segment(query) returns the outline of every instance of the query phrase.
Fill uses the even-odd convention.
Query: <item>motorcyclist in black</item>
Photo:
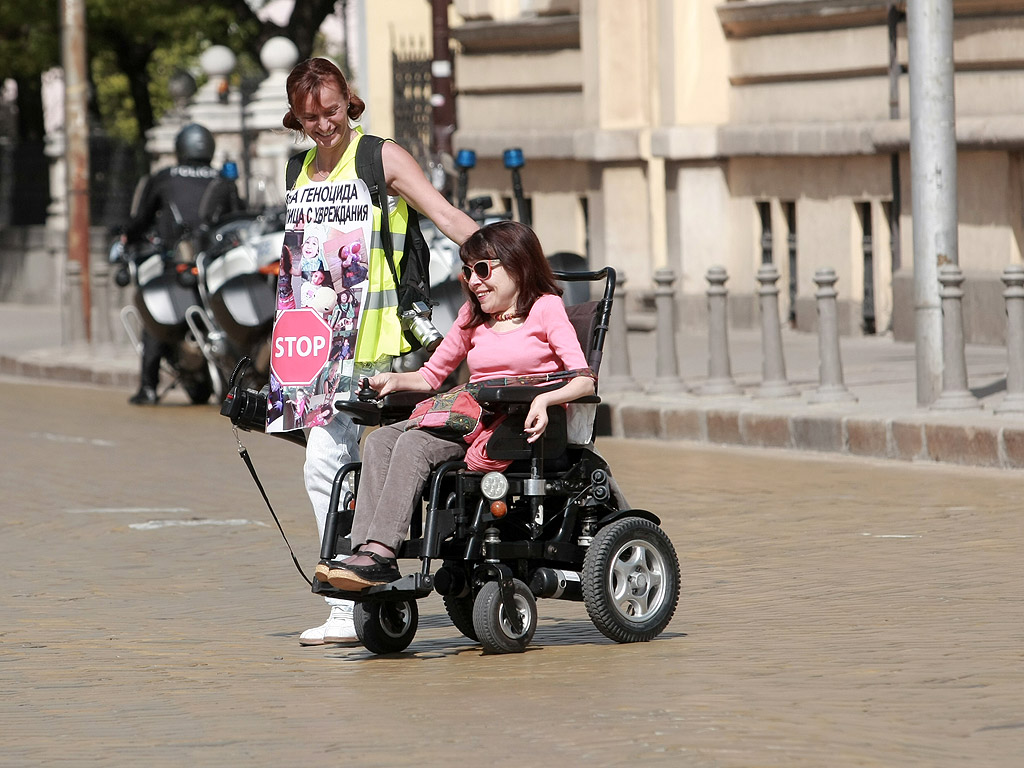
[[[242,208],[234,182],[224,178],[210,165],[215,149],[214,136],[204,127],[193,122],[181,129],[176,138],[175,147],[178,164],[160,171],[148,178],[134,201],[131,219],[125,229],[123,240],[129,244],[140,242],[154,228],[164,248],[170,252],[184,238],[188,238],[195,254],[203,245],[197,241],[204,225],[213,225],[226,214]],[[139,391],[129,399],[129,404],[152,405],[158,402],[157,388],[161,359],[174,353],[170,346],[160,341],[144,330],[142,336],[143,348]]]

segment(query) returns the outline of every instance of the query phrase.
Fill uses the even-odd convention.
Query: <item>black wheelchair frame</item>
[[[422,567],[398,580],[359,592],[341,591],[313,577],[313,593],[356,601],[355,628],[366,649],[379,654],[403,651],[412,640],[418,624],[417,600],[438,591],[454,625],[466,636],[480,642],[488,653],[520,652],[530,643],[537,625],[536,597],[583,601],[591,620],[604,635],[618,642],[648,641],[659,635],[673,618],[681,582],[677,555],[657,516],[648,511],[629,508],[616,487],[607,464],[591,443],[568,443],[566,409],[558,405],[549,409],[549,424],[541,440],[528,444],[521,424],[532,400],[539,392],[565,385],[559,381],[549,385],[485,387],[478,397],[485,407],[510,413],[488,444],[489,456],[514,462],[504,473],[474,472],[461,461],[449,461],[435,468],[423,491],[419,512],[413,515],[410,534],[397,553],[400,559],[419,558]],[[559,281],[605,281],[602,298],[567,309],[592,369],[598,371],[610,318],[615,279],[613,268],[593,272],[555,273]],[[343,465],[335,477],[320,558],[327,565],[352,551],[347,535],[351,527],[361,463]],[[372,425],[403,420],[425,393],[404,391],[375,402],[350,401],[337,403],[358,423]],[[574,402],[597,408],[601,397],[593,395]],[[431,573],[435,560],[442,565]]]

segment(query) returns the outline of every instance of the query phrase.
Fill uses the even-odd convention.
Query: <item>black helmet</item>
[[[211,132],[200,124],[192,123],[181,129],[175,140],[175,150],[179,164],[209,164],[213,158],[215,147],[215,141]]]

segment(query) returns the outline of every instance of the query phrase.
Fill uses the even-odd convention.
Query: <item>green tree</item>
[[[4,0],[0,6],[0,77],[14,78],[18,87],[18,136],[25,140],[42,140],[44,133],[43,114],[41,94],[41,74],[59,62],[60,46],[59,7],[57,3],[41,3],[28,0]]]
[[[313,55],[317,29],[334,9],[334,0],[298,0],[286,25],[260,21],[253,10],[263,4],[261,0],[86,0],[89,76],[93,85],[92,110],[108,133],[127,140],[138,139],[172,105],[166,83],[178,69],[196,70],[200,53],[211,44],[224,44],[240,57],[235,79],[255,78],[260,71],[258,55],[263,43],[279,34],[294,40],[302,57]],[[18,81],[19,139],[43,137],[40,77],[49,68],[60,65],[60,3],[1,0],[0,5],[0,72]]]
[[[90,66],[97,107],[105,128],[112,134],[125,139],[137,138],[154,125],[160,114],[171,105],[166,83],[178,68],[193,68],[202,50],[210,44],[224,44],[236,49],[256,32],[254,25],[248,29],[236,22],[233,12],[222,3],[200,3],[177,0],[87,0],[87,17]]]

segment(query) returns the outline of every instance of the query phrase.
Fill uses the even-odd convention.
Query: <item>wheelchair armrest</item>
[[[564,386],[567,382],[563,380],[537,386],[530,385],[486,386],[481,388],[477,396],[478,402],[492,404],[530,404],[538,394],[555,390]]]
[[[386,395],[381,402],[381,417],[384,422],[391,423],[409,418],[414,407],[422,401],[433,396],[436,392],[408,391],[401,391]]]
[[[506,409],[512,417],[502,422],[488,442],[487,449],[490,458],[500,460],[529,459],[535,455],[536,448],[540,447],[543,455],[549,457],[563,456],[568,443],[567,409],[559,406],[548,407],[549,423],[541,442],[532,444],[526,441],[526,434],[522,431],[523,415],[538,394],[559,389],[566,384],[566,379],[539,386],[524,385],[481,388],[477,396],[478,401],[489,406],[519,406]],[[595,394],[578,397],[568,404],[595,404],[601,402],[601,398]]]
[[[492,404],[530,404],[537,395],[541,393],[555,390],[565,385],[568,381],[562,380],[539,386],[523,385],[492,387],[483,387],[477,397],[478,402]],[[579,397],[570,402],[580,404],[594,404],[602,402],[600,396],[593,394]]]
[[[381,422],[381,409],[376,403],[353,400],[339,400],[335,402],[335,408],[340,412],[347,413],[355,424],[367,426],[378,426]]]
[[[436,394],[436,392],[410,391],[400,391],[391,393],[385,396],[382,401],[384,410],[395,409],[407,409],[411,411],[418,403]]]
[[[337,401],[334,406],[340,411],[348,413],[356,424],[367,426],[378,426],[383,423],[391,423],[408,418],[416,404],[432,396],[434,392],[409,391],[393,392],[378,401],[349,400]]]

